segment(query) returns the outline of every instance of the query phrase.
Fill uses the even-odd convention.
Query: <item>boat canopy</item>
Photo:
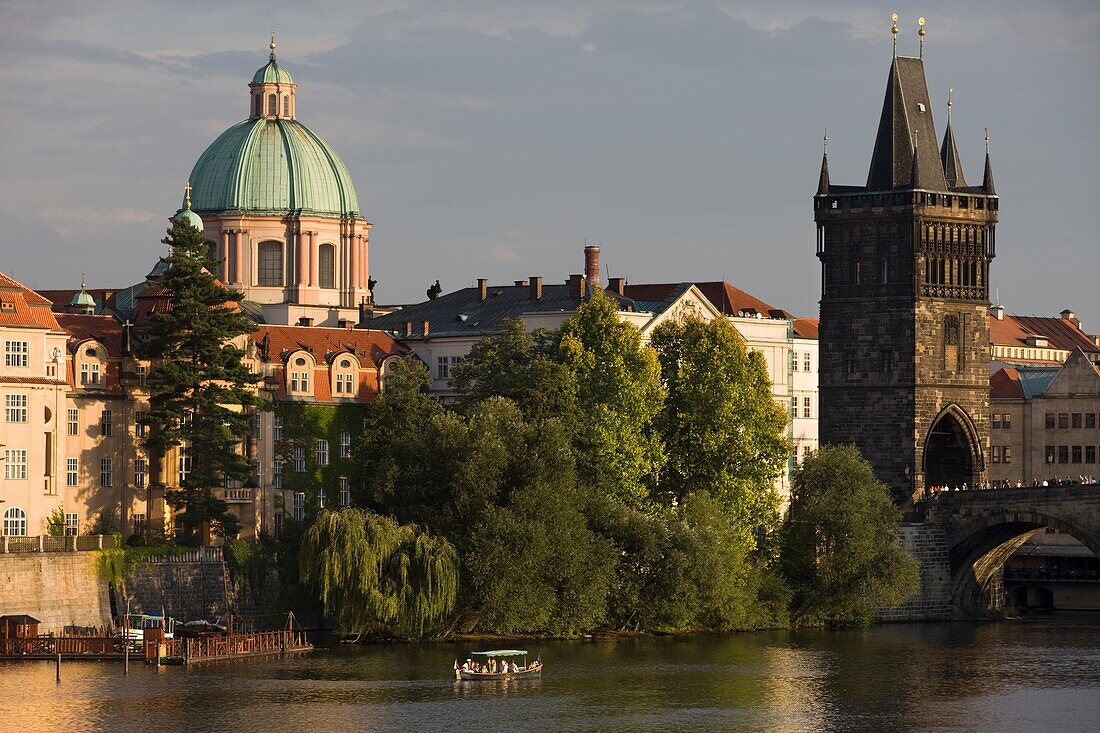
[[[529,653],[525,650],[493,650],[489,651],[480,651],[472,652],[472,656],[497,657],[525,656]]]

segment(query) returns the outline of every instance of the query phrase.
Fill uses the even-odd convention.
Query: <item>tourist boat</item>
[[[528,651],[524,650],[491,650],[473,652],[465,665],[460,665],[456,659],[454,666],[456,679],[465,681],[509,679],[540,678],[543,666],[539,655],[534,662],[527,664]],[[507,663],[507,671],[474,671],[475,664],[484,669],[495,667],[500,670]],[[516,671],[511,671],[514,663]],[[522,664],[518,663],[522,657]]]

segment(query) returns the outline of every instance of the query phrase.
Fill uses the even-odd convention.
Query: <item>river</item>
[[[585,641],[527,642],[525,647],[541,653],[546,667],[543,680],[502,683],[457,683],[452,678],[452,660],[468,648],[449,644],[339,646],[288,659],[238,661],[159,670],[137,663],[125,677],[120,664],[66,662],[58,685],[53,663],[0,663],[0,719],[5,729],[23,733],[88,731],[179,733],[226,731],[233,733],[468,730],[483,733],[530,731],[1037,731],[1067,732],[1100,730],[1100,615],[984,624],[890,625],[855,631],[811,631]]]

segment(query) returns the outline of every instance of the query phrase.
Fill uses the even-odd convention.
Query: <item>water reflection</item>
[[[223,730],[236,732],[437,730],[470,726],[530,731],[761,731],[1090,730],[1096,721],[1100,671],[1100,618],[980,625],[950,624],[881,627],[865,631],[780,633],[633,639],[611,642],[549,642],[536,645],[547,665],[543,679],[455,682],[452,661],[464,651],[453,645],[338,647],[295,658],[156,670],[136,663],[125,678],[119,665],[75,662],[63,665],[61,685],[54,684],[52,664],[0,664],[0,711],[8,729],[24,731],[174,731]]]

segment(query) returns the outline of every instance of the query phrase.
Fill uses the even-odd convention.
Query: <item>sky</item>
[[[86,271],[90,287],[121,287],[141,281],[164,248],[159,242],[195,160],[221,131],[247,116],[247,81],[266,60],[269,30],[276,28],[279,60],[298,82],[297,116],[335,148],[350,169],[363,213],[371,223],[370,271],[381,303],[418,302],[436,278],[448,292],[483,277],[502,284],[537,274],[554,283],[582,270],[584,242],[601,245],[604,272],[636,283],[722,279],[799,316],[816,316],[820,284],[812,209],[826,127],[832,183],[865,183],[891,57],[890,12],[900,13],[899,55],[917,55],[917,17],[926,16],[925,62],[939,136],[944,132],[947,88],[954,87],[953,124],[969,184],[981,183],[986,126],[1001,209],[992,286],[1010,313],[1052,316],[1070,307],[1090,332],[1100,332],[1100,248],[1097,237],[1100,95],[1100,5],[1093,1],[860,2],[670,2],[639,0],[238,1],[0,0],[0,269],[34,288],[75,288]]]

